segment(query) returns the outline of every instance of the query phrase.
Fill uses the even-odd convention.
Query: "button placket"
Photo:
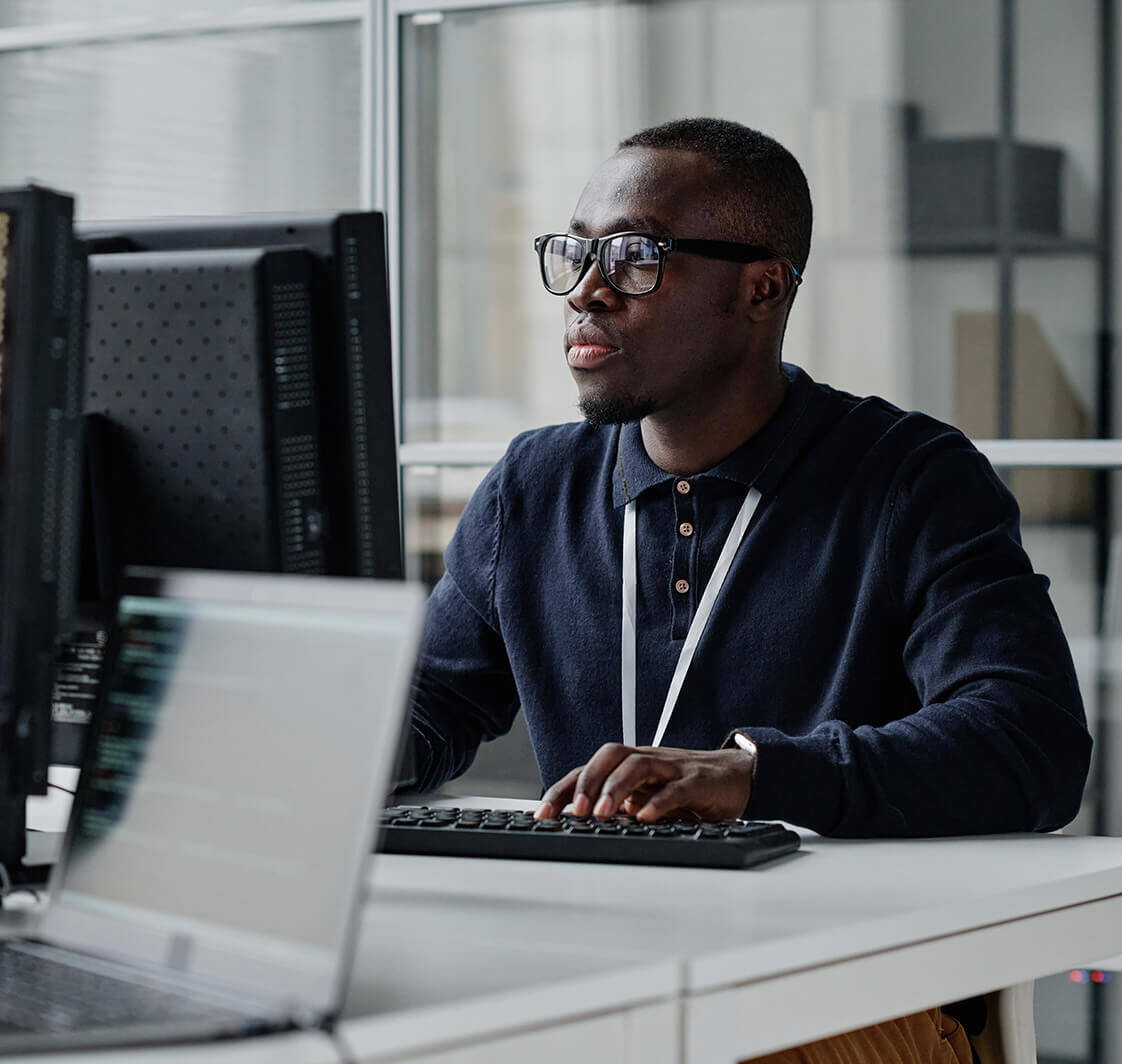
[[[689,480],[681,479],[675,482],[672,494],[674,505],[674,563],[671,575],[672,623],[672,638],[678,640],[686,638],[697,604],[696,576],[697,572],[697,546],[699,538],[696,534],[696,488]]]

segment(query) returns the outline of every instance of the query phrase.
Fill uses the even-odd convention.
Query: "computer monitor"
[[[310,257],[312,276],[312,314],[316,396],[320,414],[321,488],[326,517],[326,569],[329,574],[399,579],[403,572],[384,215],[378,211],[291,216],[267,215],[220,218],[181,218],[83,224],[78,230],[95,256],[211,250],[302,248]]]
[[[90,255],[85,391],[86,453],[79,596],[81,622],[62,647],[55,667],[50,764],[79,766],[100,683],[103,653],[116,604],[117,580],[125,564],[311,574],[326,573],[325,518],[320,482],[319,414],[313,380],[315,358],[311,254],[299,248]]]
[[[86,263],[83,249],[72,235],[73,199],[40,187],[0,190],[0,861],[14,877],[24,854],[26,797],[46,793],[50,741],[52,674],[60,634],[68,630],[75,615],[82,459],[81,436],[82,359]]]
[[[311,573],[391,579],[403,577],[384,221],[376,211],[311,217],[190,218],[79,225],[90,255],[86,406],[90,445],[83,563],[86,616],[106,618],[116,577],[126,565]],[[104,625],[88,624],[65,649],[56,689],[54,763],[77,763],[98,680]],[[403,749],[396,780],[405,785],[413,776],[410,749]]]

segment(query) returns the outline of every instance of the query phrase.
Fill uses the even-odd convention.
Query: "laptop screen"
[[[386,785],[401,709],[402,674],[412,657],[417,610],[328,609],[303,603],[269,604],[125,595],[118,610],[119,640],[72,825],[68,859],[56,900],[69,908],[183,930],[221,931],[224,942],[312,952],[336,950],[355,892],[356,852],[368,853],[372,838],[356,838],[356,830],[368,832],[372,774]],[[288,586],[313,586],[309,579]]]

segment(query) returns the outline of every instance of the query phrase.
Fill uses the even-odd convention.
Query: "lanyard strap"
[[[667,694],[652,745],[659,746],[673,714],[681,688],[719,593],[762,495],[754,486],[749,491],[733,523],[690,625]],[[631,500],[625,509],[623,543],[623,562],[622,643],[621,647],[623,739],[625,745],[636,746],[636,696],[637,630],[636,621],[637,573],[636,500]]]

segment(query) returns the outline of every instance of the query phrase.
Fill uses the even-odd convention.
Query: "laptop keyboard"
[[[239,1019],[240,1014],[201,1002],[167,989],[138,984],[50,959],[34,947],[0,946],[0,1030],[56,1033],[151,1023],[166,1023],[197,1019]]]
[[[735,868],[747,867],[797,850],[800,836],[778,823],[736,820],[701,823],[695,820],[667,819],[644,825],[631,816],[621,815],[603,819],[566,813],[555,819],[534,820],[532,811],[394,806],[384,811],[378,849],[385,853]]]

